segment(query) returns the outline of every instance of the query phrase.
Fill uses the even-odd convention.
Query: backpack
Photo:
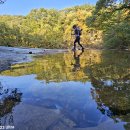
[[[82,29],[79,30],[79,35],[82,35]]]
[[[75,35],[77,35],[81,36],[82,34],[82,29],[77,28],[76,30],[75,28]]]

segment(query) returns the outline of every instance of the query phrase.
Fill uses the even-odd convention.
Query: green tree
[[[97,4],[96,5],[95,9],[93,12],[92,16],[87,19],[87,24],[91,27],[93,27],[98,30],[102,30],[104,35],[103,38],[103,42],[105,46],[105,47],[109,48],[113,48],[122,49],[129,48],[129,33],[130,27],[129,29],[130,18],[129,16],[130,12],[129,7],[130,9],[130,1],[128,0],[124,0],[119,2],[118,0],[98,0]]]
[[[4,43],[1,44],[3,45],[7,45],[8,40],[12,46],[20,46],[35,47],[54,48],[67,48],[71,46],[73,46],[73,37],[71,37],[72,25],[77,24],[83,29],[82,42],[85,46],[89,46],[94,43],[92,42],[95,40],[90,37],[90,32],[91,28],[87,27],[85,22],[87,17],[90,17],[94,7],[89,5],[84,5],[80,6],[77,6],[61,10],[49,9],[39,8],[41,9],[34,9],[26,16],[14,16],[6,15],[0,16],[2,22],[10,28],[13,32],[10,32],[10,35],[12,35],[16,37],[12,39],[15,41],[12,41],[6,38],[4,39]]]

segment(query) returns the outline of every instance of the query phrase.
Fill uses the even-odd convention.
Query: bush
[[[105,47],[109,49],[126,49],[130,47],[130,24],[126,22],[122,22],[124,23],[120,23],[113,26],[108,30],[106,32],[103,38],[104,44]]]

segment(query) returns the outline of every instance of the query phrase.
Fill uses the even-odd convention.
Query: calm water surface
[[[34,57],[34,61],[29,63],[19,64],[12,66],[11,70],[7,70],[0,73],[0,126],[14,126],[16,130],[130,130],[130,52],[104,51],[87,51],[83,52],[77,51],[74,55],[73,52]]]

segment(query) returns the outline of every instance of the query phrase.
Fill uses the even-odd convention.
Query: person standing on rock
[[[84,51],[84,47],[81,45],[80,41],[80,37],[82,34],[82,29],[80,29],[77,25],[73,25],[73,28],[74,34],[70,34],[73,35],[75,35],[74,46],[73,51],[76,51],[76,43],[77,43],[81,46],[82,50],[83,51]]]

